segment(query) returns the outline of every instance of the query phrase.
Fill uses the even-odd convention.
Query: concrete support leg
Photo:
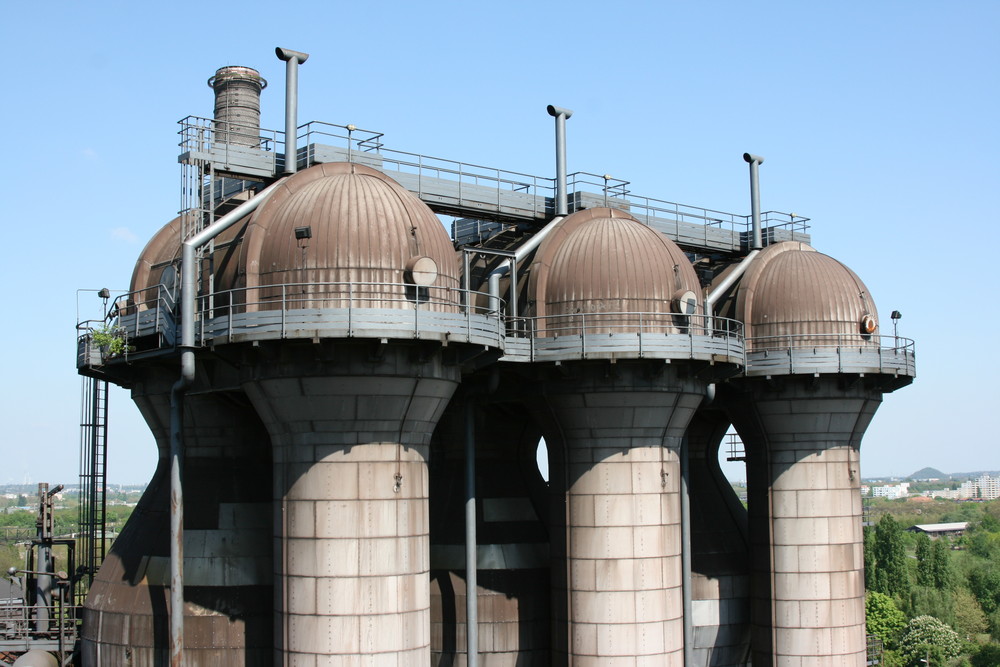
[[[276,665],[430,664],[428,471],[427,461],[429,438],[457,383],[456,373],[437,362],[413,360],[409,351],[389,348],[375,365],[364,355],[341,354],[337,361],[264,363],[244,386],[272,435],[275,463]]]
[[[679,450],[684,429],[703,396],[704,387],[692,381],[679,379],[672,368],[651,376],[643,366],[623,367],[590,366],[574,369],[575,378],[546,385],[546,400],[560,428],[567,463],[563,472],[567,497],[568,662],[575,666],[683,666],[683,607],[682,602]]]
[[[881,394],[859,382],[847,387],[843,378],[808,378],[788,378],[778,383],[757,386],[733,412],[749,456],[751,495],[749,502],[755,578],[754,664],[787,667],[865,665],[865,626],[859,454],[860,440],[881,400]]]

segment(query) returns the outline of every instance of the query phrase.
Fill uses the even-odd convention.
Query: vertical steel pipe
[[[297,172],[297,81],[298,65],[304,63],[308,59],[309,54],[278,47],[274,50],[279,59],[286,62],[285,132],[285,165],[283,174],[291,174]]]
[[[509,272],[511,277],[510,282],[510,295],[508,307],[508,316],[514,327],[514,331],[518,331],[519,323],[518,286],[516,261],[515,257],[508,260]]]
[[[751,203],[752,229],[753,234],[752,249],[759,250],[763,247],[760,210],[758,167],[765,161],[763,157],[744,152],[743,156],[744,160],[749,163],[750,177]]]
[[[183,513],[184,509],[182,480],[183,454],[182,430],[183,396],[193,379],[193,351],[186,349],[182,352],[182,367],[192,369],[190,373],[185,372],[171,389],[170,438],[170,609],[169,617],[170,637],[169,643],[171,667],[181,667],[183,663],[184,631],[183,529]]]
[[[257,209],[284,179],[280,179],[260,193],[217,220],[211,225],[186,241],[182,245],[180,314],[181,318],[181,376],[172,386],[170,396],[170,571],[171,578],[169,632],[170,667],[181,667],[183,660],[184,634],[183,623],[184,580],[183,575],[183,491],[182,478],[183,456],[183,397],[195,379],[195,322],[197,286],[196,250]]]
[[[465,407],[465,526],[466,548],[466,598],[467,628],[466,635],[467,667],[478,667],[478,601],[477,564],[476,501],[475,474],[476,470],[475,451],[475,401],[468,396]]]
[[[565,121],[572,116],[572,110],[554,106],[549,104],[546,111],[555,118],[556,150],[556,216],[566,216],[568,211],[567,192],[566,151],[565,130]]]

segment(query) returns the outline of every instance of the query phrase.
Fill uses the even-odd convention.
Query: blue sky
[[[884,333],[891,333],[888,313],[901,310],[900,334],[917,340],[918,380],[886,398],[862,445],[862,475],[907,474],[927,464],[947,472],[1000,468],[994,410],[1000,358],[992,348],[999,317],[988,300],[997,274],[988,246],[998,240],[1000,4],[994,2],[698,3],[470,3],[291,3],[17,3],[5,8],[0,34],[6,47],[2,116],[8,150],[2,168],[7,261],[0,263],[6,326],[0,327],[0,348],[5,351],[0,481],[74,482],[78,468],[80,385],[74,365],[77,288],[124,290],[143,245],[181,206],[176,121],[188,115],[211,116],[213,100],[206,81],[220,65],[256,66],[272,84],[263,97],[263,126],[282,129],[284,66],[272,52],[279,45],[312,54],[300,72],[300,121],[321,120],[384,132],[387,147],[546,176],[554,174],[552,122],[544,107],[551,103],[575,110],[568,124],[568,168],[628,179],[633,193],[744,214],[749,212],[745,150],[767,157],[761,169],[762,207],[811,217],[813,246],[847,264],[866,282],[880,308]],[[153,441],[125,391],[112,394],[109,478],[117,482],[145,482],[156,462]],[[85,292],[81,317],[100,313],[98,297]]]

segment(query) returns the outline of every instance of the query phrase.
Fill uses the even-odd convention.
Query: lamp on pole
[[[901,317],[901,313],[897,310],[893,310],[890,317],[891,317],[893,323],[894,337],[895,347],[899,348],[898,347],[898,322]]]

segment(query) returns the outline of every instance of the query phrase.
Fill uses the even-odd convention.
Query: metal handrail
[[[428,310],[437,307],[454,308],[456,313],[464,309],[467,302],[473,306],[472,310],[478,314],[492,314],[490,307],[474,305],[476,297],[489,298],[487,294],[456,287],[419,287],[406,283],[343,281],[326,282],[302,282],[262,285],[218,291],[197,297],[198,313],[207,312],[209,300],[212,300],[213,317],[224,316],[241,311],[269,310],[293,310],[303,308],[341,308],[380,307],[399,308],[394,304],[405,304],[405,309]],[[272,292],[250,299],[246,295],[263,292]],[[372,305],[366,306],[357,305],[366,302]],[[277,304],[278,309],[272,307]]]
[[[881,374],[915,376],[915,346],[913,340],[897,336],[869,335],[839,332],[835,333],[802,333],[754,337],[747,339],[747,374],[848,373],[876,371]]]
[[[190,115],[178,121],[181,128],[178,132],[180,138],[179,145],[182,152],[206,152],[217,144],[221,147],[238,146],[248,149],[255,149],[267,152],[275,152],[279,143],[278,136],[284,133],[274,130],[269,130],[251,125],[243,125],[231,120],[222,121]],[[254,136],[257,140],[256,145],[231,144],[227,142],[216,141],[219,133],[216,129],[216,123],[223,123],[230,128],[221,134],[233,134],[247,137]]]
[[[570,313],[531,317],[515,318],[529,325],[525,330],[533,336],[551,336],[607,334],[622,333],[649,334],[685,334],[735,338],[742,341],[744,325],[738,320],[694,314],[690,315],[671,312],[621,311],[615,312]]]
[[[396,171],[415,174],[419,181],[426,175],[458,181],[460,200],[462,184],[489,185],[499,191],[523,192],[541,198],[540,208],[548,208],[546,201],[555,195],[555,179],[525,173],[385,148],[383,133],[319,121],[311,121],[298,128],[297,136],[304,147],[328,137],[344,144],[349,156],[353,151],[366,155],[377,155],[383,165],[392,165]],[[576,172],[567,176],[573,191],[608,197],[609,204],[627,205],[629,211],[640,221],[649,224],[656,218],[666,218],[682,222],[729,230],[733,234],[748,233],[751,227],[751,216],[731,213],[633,194],[627,187],[628,181],[585,172]],[[180,121],[181,151],[208,151],[212,146],[215,120],[189,115]],[[806,233],[809,228],[807,217],[775,211],[762,212],[764,228],[783,228],[795,233]],[[253,148],[276,153],[282,131],[245,127],[246,133],[255,133],[260,136],[260,143]],[[225,122],[237,132],[242,130],[230,121]],[[542,216],[551,211],[537,210]]]
[[[524,340],[527,345],[527,357],[509,359],[524,361],[543,361],[547,359],[596,358],[611,356],[619,358],[676,358],[701,359],[745,365],[743,326],[739,321],[722,318],[709,318],[703,315],[686,315],[668,312],[634,312],[574,313],[518,318],[509,323],[507,334],[508,346],[517,340]]]
[[[877,347],[884,350],[914,354],[915,344],[912,339],[896,336],[835,332],[823,333],[800,333],[750,337],[747,341],[749,352],[783,350],[788,349],[859,348],[864,349]],[[892,341],[891,345],[883,343],[886,341]]]

